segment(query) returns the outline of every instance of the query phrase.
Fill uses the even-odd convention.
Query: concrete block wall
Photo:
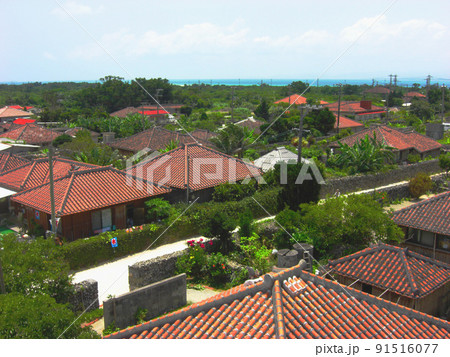
[[[136,314],[140,308],[148,310],[145,318],[149,320],[163,314],[177,309],[187,304],[186,285],[186,274],[181,274],[176,276],[160,281],[108,300],[103,302],[105,328],[114,323],[116,327],[125,328],[136,324]]]

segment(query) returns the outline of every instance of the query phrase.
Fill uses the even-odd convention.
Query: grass
[[[1,226],[0,229],[0,235],[8,234],[12,233],[16,233],[14,231],[6,227]]]

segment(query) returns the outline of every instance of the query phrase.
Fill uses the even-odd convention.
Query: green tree
[[[269,112],[269,106],[266,100],[264,98],[260,101],[262,102],[255,108],[254,113],[256,117],[264,119],[266,121],[268,121],[270,117]]]
[[[335,155],[329,162],[329,165],[349,169],[350,174],[369,172],[373,172],[382,169],[385,164],[393,162],[393,157],[392,148],[384,144],[379,139],[378,141],[375,132],[372,138],[367,135],[352,146],[338,142],[340,147],[340,153]]]
[[[251,140],[253,137],[253,130],[249,130],[248,128],[232,124],[229,124],[223,129],[218,132],[217,136],[210,139],[211,142],[216,145],[218,149],[226,154],[231,155],[238,154],[240,157],[247,147],[251,144]]]
[[[372,242],[382,241],[387,242],[399,242],[403,236],[402,230],[391,220],[389,213],[385,211],[381,205],[369,195],[362,194],[328,198],[321,205],[312,204],[304,204],[300,206],[302,226],[300,226],[300,230],[306,233],[311,239],[318,257],[330,256],[334,258],[351,253],[366,247]]]
[[[305,123],[311,128],[313,128],[319,131],[324,135],[325,135],[333,129],[336,122],[336,118],[334,114],[327,108],[320,110],[313,110],[305,119]]]
[[[220,250],[225,254],[231,251],[233,243],[231,239],[231,231],[235,229],[237,225],[236,221],[230,216],[224,212],[219,210],[214,211],[209,213],[208,217],[206,218],[206,222],[203,223],[203,227],[201,230],[202,234],[206,236],[206,237],[217,238],[219,239],[220,246]]]
[[[53,140],[52,145],[56,147],[58,147],[63,144],[67,142],[71,142],[72,141],[72,137],[66,134],[62,134]]]
[[[409,181],[409,190],[412,196],[417,199],[422,195],[424,194],[432,188],[432,182],[430,177],[427,173],[419,172],[416,176]]]
[[[54,299],[46,295],[30,296],[25,296],[19,293],[11,293],[0,295],[0,339],[55,339],[61,336],[66,339],[73,338],[100,338],[90,327],[81,328],[79,323],[74,323],[76,317],[74,313],[64,305],[56,303]]]
[[[450,153],[448,152],[444,154],[441,154],[439,157],[439,166],[445,171],[447,176],[448,176],[448,172],[450,171]]]
[[[0,252],[3,265],[4,278],[6,291],[9,293],[16,292],[28,296],[47,295],[53,298],[58,302],[67,302],[69,297],[73,292],[73,287],[71,284],[71,277],[69,274],[69,266],[64,260],[60,250],[55,245],[53,241],[40,238],[32,242],[18,242],[15,236],[13,234],[2,236],[0,242],[0,247],[4,249]]]
[[[297,210],[300,203],[316,202],[319,200],[321,184],[320,179],[313,170],[311,165],[303,163],[279,163],[275,165],[274,169],[266,173],[265,179],[268,184],[281,187],[279,198],[280,207],[286,205],[293,210]],[[323,179],[323,169],[321,165],[316,165],[321,176]],[[311,179],[307,179],[299,174],[309,174]],[[302,167],[306,164],[305,168]]]
[[[166,220],[170,215],[172,208],[171,204],[165,200],[160,198],[156,198],[146,201],[145,203],[147,219],[152,222],[159,220]]]
[[[421,99],[415,98],[414,97],[411,101],[410,112],[414,115],[416,116],[423,121],[431,121],[434,115],[434,110],[432,106],[426,101]]]

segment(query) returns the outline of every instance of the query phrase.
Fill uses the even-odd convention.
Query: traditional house
[[[382,113],[386,113],[384,108],[373,105],[371,101],[367,100],[362,100],[360,101],[341,101],[340,106],[340,113],[345,116],[353,116],[356,120],[363,121],[367,120],[372,119],[380,118]],[[329,108],[330,111],[335,112],[339,112],[339,102],[334,102],[336,103],[326,104],[325,107]]]
[[[99,142],[98,141],[100,134],[94,131],[89,130],[81,127],[74,127],[76,128],[71,128],[65,131],[64,133],[74,138],[81,130],[85,130],[89,132],[93,141],[95,142]]]
[[[426,95],[422,94],[418,92],[409,92],[404,95],[403,99],[405,103],[410,103],[413,98],[421,99],[425,100],[426,99]]]
[[[41,185],[49,182],[49,162],[48,157],[31,161],[16,161],[13,166],[9,164],[9,170],[4,170],[0,174],[0,186],[17,192]],[[53,161],[53,177],[56,179],[66,176],[70,172],[82,170],[98,168],[100,166],[61,158],[55,158]]]
[[[55,178],[54,183],[55,211],[58,222],[57,229],[58,235],[70,241],[107,231],[118,229],[123,229],[130,225],[144,223],[144,202],[152,197],[157,197],[169,193],[171,189],[142,180],[110,167],[101,167],[92,169],[72,171],[63,177]],[[11,203],[17,216],[29,227],[39,224],[45,231],[50,229],[51,210],[50,191],[50,186],[48,182],[16,194],[11,197]]]
[[[198,197],[200,202],[209,200],[214,190],[214,187],[227,182],[238,182],[248,178],[258,178],[262,174],[259,168],[253,165],[215,150],[196,144],[186,144],[182,146],[158,156],[150,158],[141,162],[127,170],[128,173],[152,182],[158,182],[174,189],[171,195],[171,201],[190,201]]]
[[[126,155],[132,155],[142,150],[147,149],[151,151],[151,152],[156,151],[164,150],[171,142],[179,145],[198,142],[206,146],[214,146],[208,141],[193,135],[169,130],[159,127],[155,127],[125,138],[116,140],[109,144],[113,149],[118,149],[121,154]],[[204,135],[203,132],[200,136]]]
[[[297,163],[298,155],[289,150],[282,146],[260,157],[254,161],[254,165],[259,168],[264,172],[266,172],[274,168],[277,163],[282,162],[286,163],[290,162]],[[302,162],[308,162],[306,159],[302,158]]]
[[[14,141],[19,141],[28,144],[46,146],[44,145],[49,145],[52,141],[62,134],[58,132],[47,129],[34,124],[25,124],[8,131],[0,134],[0,139],[3,138]]]
[[[450,265],[450,191],[448,191],[414,204],[410,206],[394,212],[392,220],[404,230],[405,236],[405,241],[404,245],[410,249],[419,253],[442,261]]]
[[[416,253],[408,249],[380,243],[380,244],[329,262],[327,270],[340,283],[368,293],[407,307],[432,315],[449,317],[450,300],[448,296],[450,291],[450,265],[444,263]]]
[[[294,94],[274,102],[274,104],[278,104],[285,103],[291,105],[303,105],[307,104],[307,98],[297,94]],[[320,103],[321,105],[325,105],[329,103],[321,100]]]
[[[450,324],[446,321],[400,306],[379,298],[309,273],[303,270],[303,261],[301,264],[278,273],[269,273],[260,278],[220,293],[210,298],[142,324],[119,331],[105,337],[109,339],[220,339],[224,338],[235,339],[305,339],[310,338],[321,339],[401,339],[412,338],[441,339],[450,338]]]
[[[344,129],[350,129],[354,132],[358,132],[364,129],[364,124],[361,123],[354,120],[352,120],[342,115],[339,115],[339,131],[340,131]],[[337,112],[333,112],[336,118],[336,121],[334,125],[334,131],[338,132],[338,114]]]
[[[0,108],[0,122],[11,122],[19,118],[29,118],[34,114],[12,106],[6,106],[2,108]]]
[[[243,127],[245,127],[250,130],[253,130],[256,135],[258,135],[261,133],[260,126],[264,124],[264,122],[258,120],[253,118],[254,117],[250,117],[243,120],[237,122],[234,124]]]
[[[376,137],[377,141],[393,148],[396,162],[403,162],[407,160],[409,154],[415,154],[420,155],[420,158],[423,159],[428,156],[435,157],[439,156],[442,146],[440,143],[433,139],[413,131],[402,131],[382,125],[378,125],[358,132],[352,135],[340,139],[339,142],[351,146],[355,145],[356,143],[367,136],[371,138]],[[339,148],[338,142],[332,142],[329,147],[335,148]]]
[[[21,166],[31,163],[29,162],[31,161],[27,159],[19,156],[14,155],[8,152],[6,153],[1,151],[0,156],[0,174]]]

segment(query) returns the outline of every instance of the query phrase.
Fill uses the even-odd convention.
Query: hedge
[[[146,224],[133,230],[129,229],[103,233],[99,235],[66,243],[61,246],[65,259],[69,264],[71,270],[78,270],[89,267],[143,251],[159,237],[167,227],[167,225]],[[199,235],[205,223],[209,222],[209,217],[219,210],[236,219],[249,208],[254,218],[260,218],[268,215],[258,204],[259,203],[271,214],[276,214],[282,207],[278,207],[278,197],[280,189],[276,187],[258,191],[252,197],[248,197],[240,201],[218,202],[208,202],[194,205],[167,230],[151,248]],[[112,237],[118,237],[118,247],[113,249],[110,242]],[[182,212],[183,205],[179,205],[179,212]],[[168,221],[171,222],[178,217],[174,217]]]
[[[119,230],[112,232],[107,232],[91,237],[64,244],[61,247],[65,259],[69,264],[71,270],[77,270],[89,267],[143,251],[154,242],[153,248],[161,245],[170,243],[199,234],[198,230],[193,230],[191,224],[182,217],[158,239],[158,238],[168,226],[149,224],[137,227],[134,229]],[[118,243],[118,248],[111,248],[111,237],[117,237]]]

